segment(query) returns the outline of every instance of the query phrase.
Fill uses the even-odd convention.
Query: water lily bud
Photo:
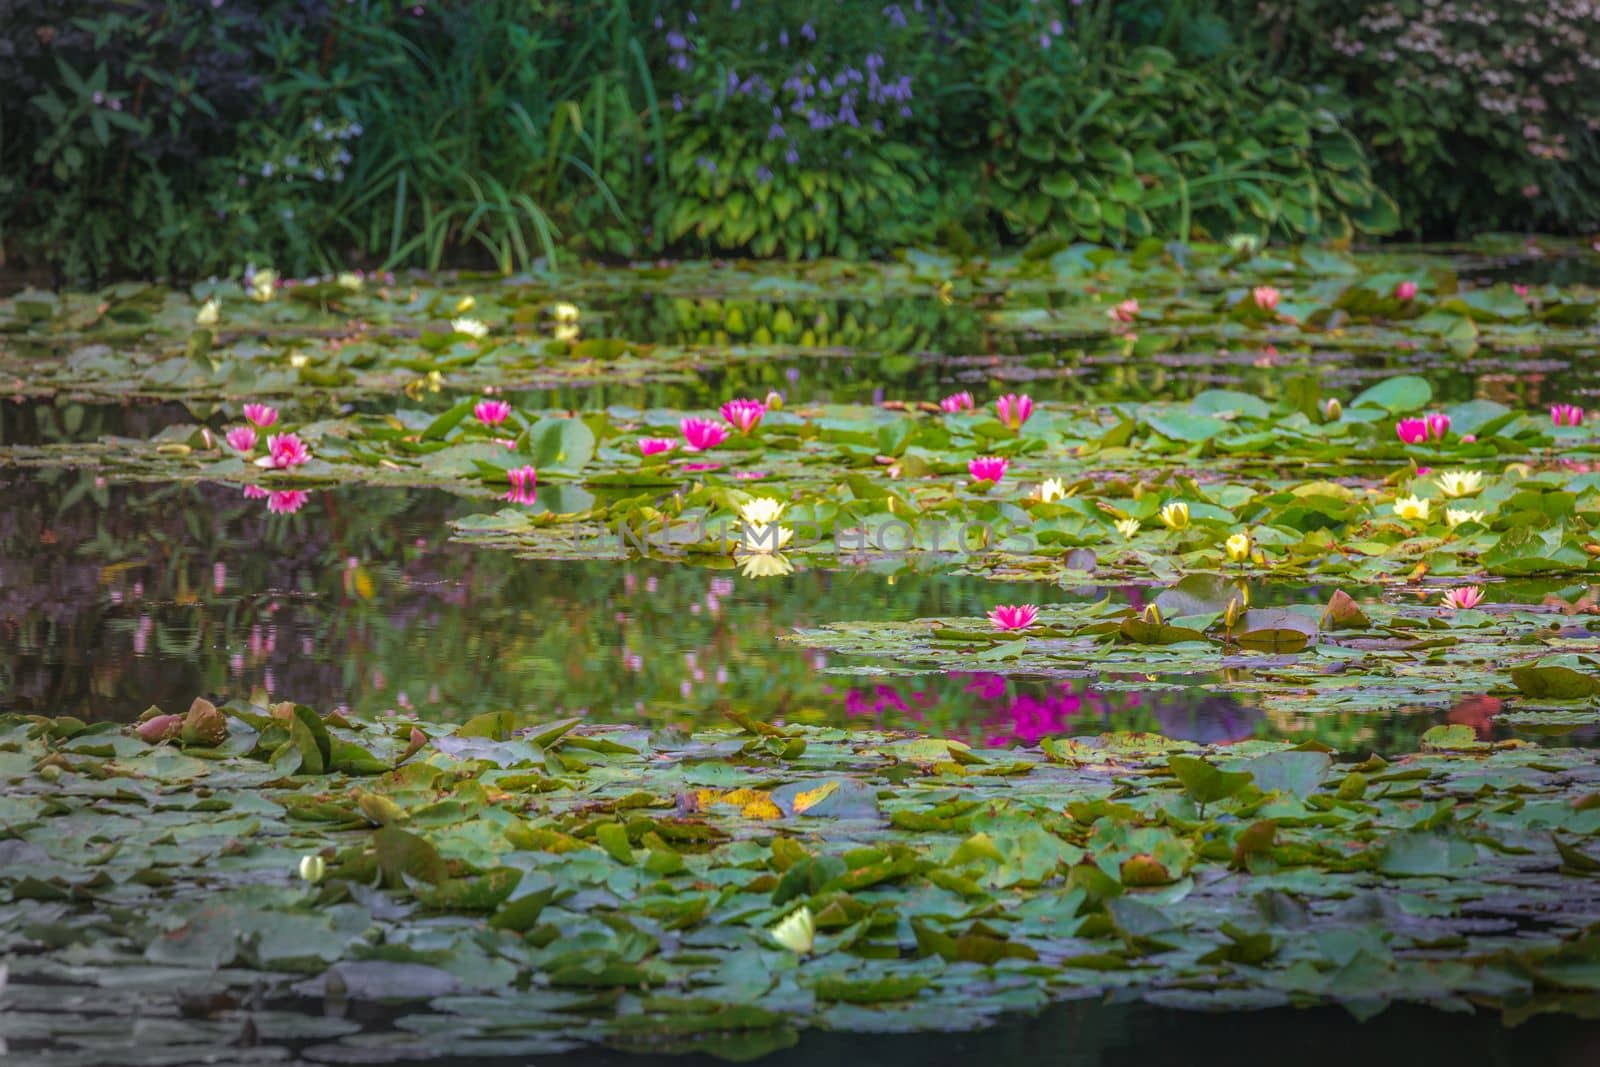
[[[1342,405],[1337,397],[1327,399],[1323,406],[1323,413],[1326,421],[1331,422],[1338,421],[1342,416]]]
[[[773,390],[768,393],[765,399],[765,405],[768,410],[773,411],[779,411],[783,409],[784,403],[783,397],[777,391]]]
[[[1153,625],[1160,625],[1164,622],[1161,613],[1157,605],[1153,603],[1146,606],[1143,611],[1141,617],[1144,622]]]
[[[1225,608],[1224,617],[1225,627],[1230,630],[1236,626],[1242,617],[1246,609],[1243,598],[1235,597],[1229,599]]]
[[[320,855],[311,854],[301,858],[298,870],[299,876],[303,881],[313,884],[320,882],[326,874],[326,863]]]
[[[457,301],[454,308],[455,312],[459,315],[471,310],[477,304],[474,296],[470,295],[465,295]]]

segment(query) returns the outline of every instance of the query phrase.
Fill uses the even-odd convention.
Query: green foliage
[[[1456,235],[1476,230],[1542,227],[1571,231],[1600,225],[1600,69],[1593,61],[1600,18],[1588,3],[1511,0],[1485,5],[1448,0],[1418,4],[1356,0],[1238,0],[1235,15],[1240,28],[1253,31],[1252,51],[1275,62],[1289,76],[1330,87],[1339,95],[1338,108],[1372,154],[1379,182],[1399,202],[1406,229],[1427,234]]]

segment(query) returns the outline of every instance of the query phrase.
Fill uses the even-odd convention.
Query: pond
[[[1437,1009],[1453,1009],[1449,1041],[1581,1063],[1600,947],[1600,652],[1600,440],[1582,411],[1600,397],[1594,256],[1229,251],[1170,247],[966,263],[920,254],[894,264],[597,268],[556,276],[309,280],[259,301],[222,286],[15,294],[0,307],[0,609],[1,1041],[43,1063],[180,1062],[224,1041],[246,1058],[365,1062],[668,1053],[949,1062],[1067,1043],[1087,1062],[1149,1057],[1181,1033],[1203,1063],[1317,1034],[1413,1056],[1442,1048]]]

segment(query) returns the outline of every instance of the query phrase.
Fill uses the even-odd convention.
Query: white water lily
[[[1167,504],[1160,510],[1160,520],[1171,529],[1176,530],[1184,529],[1189,525],[1190,517],[1190,511],[1187,503],[1179,501]]]
[[[1454,498],[1473,494],[1481,489],[1483,482],[1483,473],[1476,471],[1446,471],[1439,474],[1435,480],[1441,491],[1447,497]]]
[[[486,336],[488,332],[488,326],[479,320],[468,317],[461,317],[452,320],[450,324],[453,332],[477,339]]]
[[[220,319],[220,302],[215,296],[206,300],[196,314],[195,321],[197,325],[207,327],[217,324]]]
[[[1483,523],[1486,513],[1482,510],[1459,508],[1447,508],[1445,514],[1447,525],[1452,528],[1468,522]]]
[[[756,497],[740,506],[740,516],[746,524],[762,526],[775,522],[781,517],[786,505],[781,501],[768,497]]]
[[[1140,530],[1141,526],[1140,522],[1135,519],[1129,518],[1127,519],[1117,520],[1114,524],[1117,531],[1126,538],[1131,539],[1137,535]]]
[[[1038,497],[1041,502],[1048,503],[1065,498],[1068,494],[1062,480],[1058,478],[1049,478],[1041,483],[1038,490]]]
[[[813,949],[815,940],[815,919],[808,906],[803,905],[769,929],[769,935],[780,945],[798,954],[805,955]]]

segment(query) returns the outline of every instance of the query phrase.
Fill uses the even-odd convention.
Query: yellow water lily
[[[336,284],[340,287],[353,292],[359,292],[363,287],[363,279],[360,273],[352,271],[345,271],[337,275]]]
[[[552,306],[551,311],[552,316],[557,322],[572,323],[577,321],[580,313],[578,308],[574,304],[567,302],[558,302]]]
[[[263,268],[252,275],[250,282],[251,297],[258,302],[264,303],[270,301],[275,294],[278,278],[277,272],[269,268]]]
[[[196,314],[195,321],[197,325],[209,327],[216,324],[220,319],[220,303],[217,298],[213,297],[204,302]]]
[[[1063,481],[1058,478],[1049,478],[1042,482],[1038,489],[1038,497],[1041,502],[1048,503],[1062,499],[1068,495]]]
[[[1417,496],[1398,497],[1393,504],[1394,514],[1401,519],[1425,521],[1429,518],[1429,502]]]
[[[1446,471],[1440,473],[1435,480],[1437,485],[1446,497],[1453,498],[1470,495],[1479,491],[1483,483],[1483,474],[1478,471]]]
[[[463,296],[456,301],[454,308],[456,314],[461,315],[473,309],[477,303],[474,296],[469,294]]]
[[[740,509],[743,528],[742,551],[753,553],[775,553],[789,543],[793,536],[793,529],[775,525],[785,509],[784,503],[773,498],[759,497],[746,502]]]
[[[1190,517],[1190,511],[1187,503],[1179,501],[1167,504],[1160,510],[1160,519],[1169,529],[1180,530],[1185,528],[1189,525]]]
[[[1135,519],[1129,518],[1115,521],[1114,526],[1119,533],[1126,538],[1131,539],[1137,535],[1141,527],[1140,522]]]
[[[326,861],[319,855],[312,854],[301,857],[298,870],[299,876],[303,881],[315,884],[322,880],[326,872]]]
[[[481,338],[487,335],[488,331],[487,325],[479,320],[468,317],[462,317],[452,320],[450,324],[453,332],[474,338]]]
[[[769,930],[771,937],[780,945],[802,955],[809,953],[814,948],[815,934],[815,919],[808,906],[803,905],[797,909]]]
[[[793,564],[786,555],[779,553],[756,553],[737,557],[742,567],[741,573],[747,578],[762,578],[788,575],[793,572]]]
[[[1244,531],[1240,531],[1228,537],[1225,543],[1225,550],[1229,559],[1234,562],[1243,562],[1249,558],[1252,545],[1249,533]]]
[[[1449,527],[1453,528],[1467,522],[1483,523],[1486,513],[1482,510],[1459,508],[1447,508],[1445,514],[1446,521]]]

